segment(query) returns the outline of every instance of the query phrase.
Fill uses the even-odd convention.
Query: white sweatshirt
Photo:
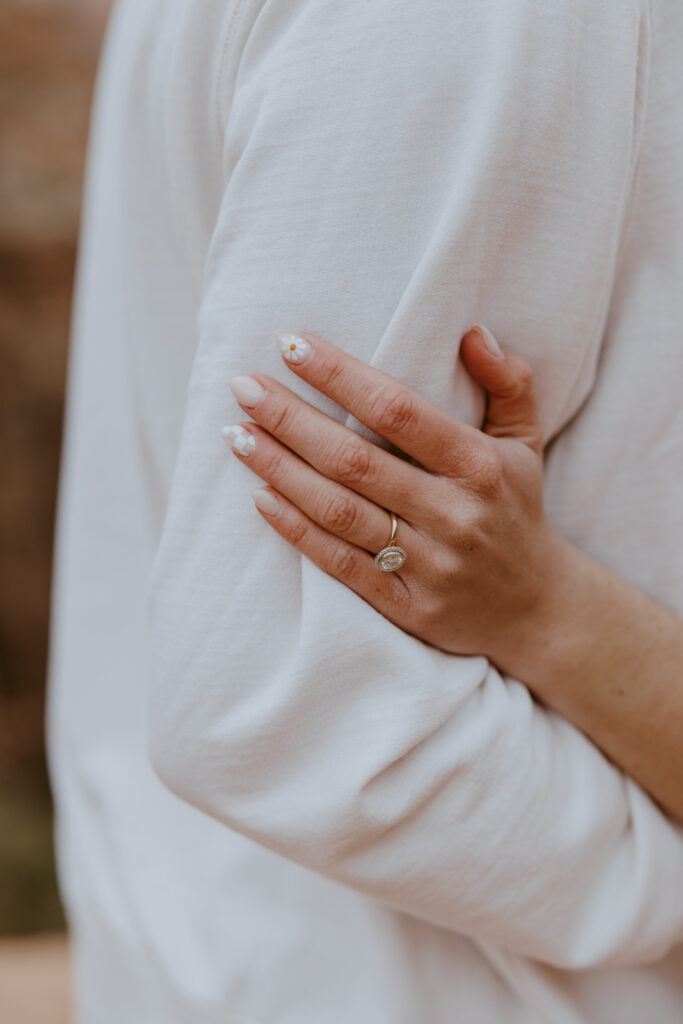
[[[225,383],[234,373],[267,372],[340,421],[345,413],[284,369],[275,342],[279,331],[312,331],[398,377],[457,417],[480,426],[483,398],[458,360],[459,337],[476,320],[532,362],[547,445],[546,493],[549,521],[570,541],[683,613],[683,9],[678,0],[419,0],[122,0],[110,24],[95,103],[80,256],[58,534],[49,716],[50,760],[57,802],[60,876],[76,945],[78,1024],[639,1024],[683,1021],[683,833],[573,725],[536,705],[522,681],[501,676],[485,657],[450,657],[401,632],[348,589],[304,560],[262,521],[249,498],[258,481],[228,453],[220,427],[243,418]]]

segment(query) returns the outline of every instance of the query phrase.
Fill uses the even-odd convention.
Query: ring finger
[[[374,555],[388,544],[390,525],[387,511],[355,492],[327,478],[257,425],[250,423],[223,428],[223,435],[235,454],[259,477],[276,488],[311,519],[329,532]],[[420,536],[402,519],[400,526],[400,538],[398,542],[410,552],[411,566],[421,552],[422,542]]]

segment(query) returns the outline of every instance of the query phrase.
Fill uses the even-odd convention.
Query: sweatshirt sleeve
[[[274,340],[281,330],[311,330],[395,375],[463,420],[479,424],[483,400],[457,360],[458,339],[478,319],[533,361],[546,438],[566,429],[590,392],[628,211],[645,106],[648,54],[648,21],[637,2],[577,0],[561,5],[502,0],[480,5],[450,0],[413,4],[270,0],[253,6],[251,28],[237,54],[227,54],[217,86],[224,185],[208,255],[185,422],[151,585],[153,678],[149,708],[150,752],[159,776],[178,796],[278,854],[411,915],[561,968],[637,964],[661,958],[683,935],[683,833],[572,725],[535,703],[522,681],[502,677],[486,658],[449,656],[400,631],[345,587],[300,557],[259,519],[249,497],[258,481],[225,450],[219,428],[242,418],[225,384],[232,374],[266,371],[342,422],[346,414],[283,369]]]

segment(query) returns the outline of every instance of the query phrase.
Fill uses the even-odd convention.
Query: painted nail
[[[255,439],[253,435],[238,424],[233,426],[224,426],[222,429],[222,434],[226,442],[230,444],[233,450],[243,457],[248,457],[255,449]]]
[[[229,382],[229,386],[237,400],[243,405],[249,408],[254,408],[259,404],[266,394],[265,390],[260,383],[253,378],[248,376],[238,376],[233,378]]]
[[[278,336],[277,343],[281,353],[285,360],[294,364],[301,364],[309,360],[313,354],[313,347],[306,339],[298,335],[290,333],[283,333]]]
[[[278,514],[281,508],[280,501],[272,492],[265,489],[258,489],[251,495],[256,506],[267,515],[274,516]]]
[[[477,332],[481,337],[488,352],[496,358],[502,358],[504,354],[500,346],[495,338],[487,328],[482,325],[477,324],[472,327],[472,330]]]

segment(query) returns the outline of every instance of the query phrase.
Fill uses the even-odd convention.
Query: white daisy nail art
[[[233,426],[224,426],[222,429],[222,434],[226,442],[230,444],[234,451],[245,457],[251,454],[255,449],[255,437],[238,424]]]
[[[287,361],[295,364],[299,364],[305,361],[312,353],[312,347],[306,339],[298,335],[290,333],[284,333],[278,336],[278,346],[282,355]]]

